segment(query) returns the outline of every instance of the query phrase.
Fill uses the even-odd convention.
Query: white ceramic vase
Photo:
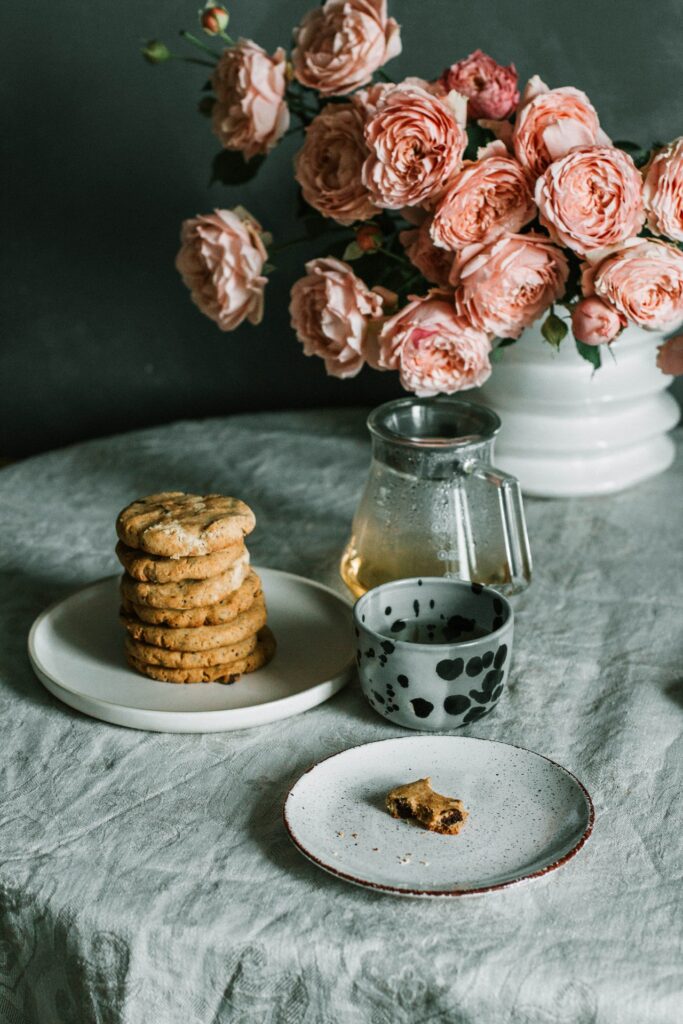
[[[665,470],[674,459],[675,446],[666,433],[678,422],[679,406],[666,389],[672,380],[656,367],[656,347],[662,337],[629,325],[610,350],[602,348],[602,367],[594,373],[589,363],[579,356],[570,333],[556,352],[542,337],[539,323],[528,329],[515,344],[505,348],[487,384],[472,394],[499,413],[503,424],[496,443],[494,463],[518,478],[526,495],[550,497],[599,495],[624,489]]]

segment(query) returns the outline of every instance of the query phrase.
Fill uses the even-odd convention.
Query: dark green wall
[[[218,205],[246,204],[280,240],[299,234],[293,213],[292,138],[281,145],[253,184],[235,190],[207,186],[209,161],[217,147],[206,121],[194,112],[203,69],[185,65],[147,66],[137,54],[141,38],[161,37],[172,43],[177,27],[194,28],[198,0],[99,0],[36,0],[2,5],[0,76],[5,117],[2,164],[8,179],[3,190],[4,315],[0,359],[0,456],[20,455],[90,436],[115,432],[150,423],[250,409],[375,402],[398,392],[395,376],[366,372],[349,384],[326,378],[320,361],[304,359],[287,322],[288,289],[311,247],[289,252],[281,274],[267,285],[267,317],[261,326],[223,335],[192,306],[173,266],[180,220]],[[573,84],[585,90],[599,109],[605,129],[616,138],[667,139],[683,132],[683,0],[392,0],[390,10],[403,26],[404,53],[388,67],[394,78],[413,73],[429,77],[479,46],[503,62],[515,61],[522,79],[537,71],[552,85]],[[288,44],[291,27],[311,5],[310,0],[237,0],[230,31],[256,39],[267,48]]]

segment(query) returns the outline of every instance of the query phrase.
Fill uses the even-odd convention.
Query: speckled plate
[[[569,771],[540,754],[507,744],[468,737],[428,735],[385,740],[352,748],[321,761],[303,774],[286,797],[284,822],[294,844],[313,863],[345,881],[395,895],[419,897],[453,897],[488,893],[544,876],[564,864],[578,852],[591,834],[595,814],[590,796],[580,781]],[[436,792],[461,799],[471,815],[458,836],[445,836],[425,831],[409,821],[393,819],[384,808],[384,798],[391,788],[429,775]]]
[[[230,686],[217,683],[175,685],[142,677],[128,666],[123,653],[124,633],[118,619],[119,607],[118,576],[104,579],[75,593],[43,612],[34,623],[29,636],[29,654],[33,668],[43,685],[60,700],[86,714],[117,725],[160,732],[216,732],[258,726],[298,714],[328,699],[350,680],[353,670],[351,609],[345,601],[328,588],[310,580],[277,570],[258,568],[268,608],[268,621],[279,646],[272,662]]]

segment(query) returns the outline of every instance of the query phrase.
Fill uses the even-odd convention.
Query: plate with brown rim
[[[422,735],[373,742],[345,750],[316,764],[301,776],[289,793],[284,804],[284,822],[291,839],[303,855],[324,870],[348,882],[393,895],[419,897],[458,897],[490,893],[549,875],[577,854],[591,834],[594,821],[593,801],[583,784],[567,769],[539,753],[505,743],[463,736]],[[385,795],[396,786],[429,776],[436,792],[462,800],[469,815],[459,835],[444,835],[424,830],[410,821],[393,819],[385,808]]]

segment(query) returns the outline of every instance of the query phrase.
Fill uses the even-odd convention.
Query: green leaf
[[[579,354],[594,367],[594,370],[600,369],[601,364],[601,358],[600,347],[588,345],[576,339],[575,340],[576,348]]]
[[[357,242],[354,240],[349,243],[346,247],[343,254],[343,259],[352,261],[363,257],[364,254]]]
[[[562,320],[552,311],[547,317],[541,327],[541,332],[545,340],[551,345],[557,349],[568,332],[567,324]]]
[[[468,160],[476,160],[478,149],[485,146],[496,137],[490,129],[480,127],[476,121],[468,122],[467,129],[468,144],[465,151],[464,158]]]
[[[492,363],[500,362],[503,356],[503,350],[507,347],[514,344],[517,339],[513,338],[499,338],[496,346],[492,351],[489,358]]]
[[[614,142],[614,146],[629,154],[638,168],[642,167],[648,160],[650,156],[650,149],[628,140],[620,140]]]
[[[240,152],[225,149],[218,153],[212,163],[211,184],[217,181],[225,185],[243,184],[255,176],[265,159],[264,155],[257,155],[247,162]]]
[[[162,41],[156,40],[149,40],[141,51],[144,58],[148,63],[155,64],[159,64],[171,59],[171,54],[169,49]]]

